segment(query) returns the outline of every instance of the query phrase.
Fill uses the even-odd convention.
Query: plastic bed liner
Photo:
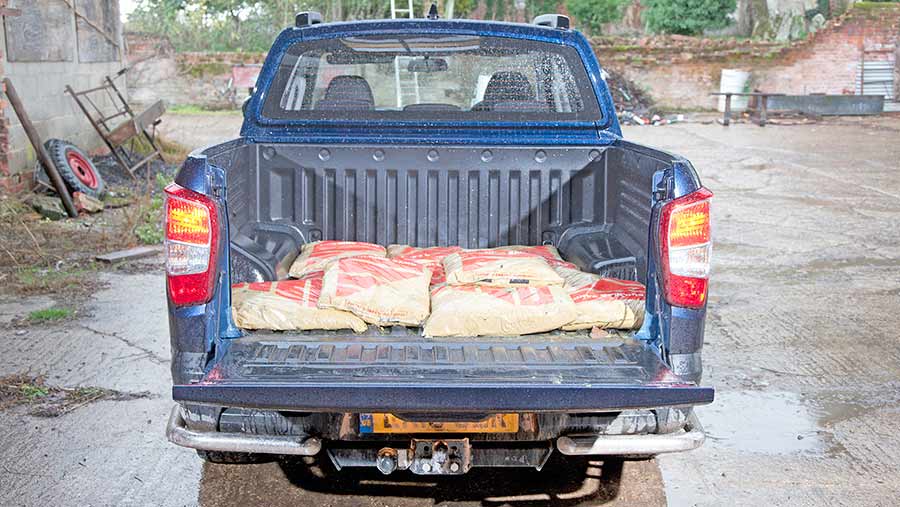
[[[262,145],[252,144],[221,148],[209,158],[227,170],[232,283],[284,279],[302,244],[319,240],[363,241],[382,245],[401,244],[419,247],[458,246],[465,248],[489,248],[498,246],[554,244],[567,260],[590,272],[646,282],[648,246],[654,173],[666,168],[669,161],[620,147],[461,147],[296,145],[292,144]]]
[[[652,349],[631,337],[601,342],[584,335],[549,339],[547,334],[528,337],[469,340],[384,339],[373,336],[288,336],[271,333],[235,340],[219,362],[196,384],[174,386],[174,400],[249,408],[314,412],[397,411],[421,412],[438,411],[473,412],[528,411],[607,412],[635,408],[706,404],[713,400],[713,389],[685,382],[672,374]]]

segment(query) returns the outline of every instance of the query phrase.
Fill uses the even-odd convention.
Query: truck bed
[[[648,319],[653,319],[653,281],[649,274],[654,193],[662,173],[673,161],[667,154],[622,142],[603,147],[421,146],[256,144],[240,141],[213,148],[207,155],[211,163],[226,170],[231,283],[283,279],[303,243],[326,239],[408,244],[419,247],[457,245],[467,248],[551,244],[582,270],[648,284]],[[327,332],[283,333],[248,331],[218,343],[214,356],[194,382],[175,384],[173,394],[176,401],[258,409],[318,412],[496,412],[500,411],[567,412],[614,412],[630,408],[684,406],[711,402],[714,391],[675,376],[660,357],[659,344],[638,339],[635,332],[612,333],[608,339],[592,339],[587,332],[557,332],[526,336],[430,339],[419,336],[421,330],[397,327],[387,330],[371,326],[367,333]]]

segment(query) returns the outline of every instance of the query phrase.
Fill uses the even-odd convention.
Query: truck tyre
[[[50,159],[68,188],[72,192],[80,192],[95,198],[100,198],[105,190],[105,184],[99,172],[95,167],[88,156],[72,143],[58,139],[51,139],[45,142],[45,147]]]
[[[201,450],[197,449],[197,454],[204,460],[211,463],[220,464],[249,464],[267,461],[267,457],[260,455],[247,453],[214,451]]]

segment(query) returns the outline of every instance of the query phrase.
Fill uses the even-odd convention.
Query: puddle
[[[830,428],[845,421],[865,414],[868,408],[861,404],[853,401],[824,399],[820,401],[821,406],[818,410],[819,414],[819,420],[823,427]]]
[[[814,270],[812,271],[823,270],[830,271],[838,269],[864,267],[895,267],[900,266],[900,259],[890,258],[854,257],[855,258],[833,259],[818,259],[808,263],[803,267],[807,270]]]
[[[732,391],[718,391],[713,405],[698,408],[697,413],[707,432],[706,446],[733,449],[748,452],[766,454],[788,454],[802,452],[823,453],[827,444],[822,440],[818,423],[819,417],[804,405],[799,394],[788,392]]]

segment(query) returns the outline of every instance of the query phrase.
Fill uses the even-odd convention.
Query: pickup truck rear
[[[433,19],[320,24],[317,15],[306,13],[274,42],[246,110],[240,138],[192,153],[167,191],[167,277],[175,407],[166,433],[173,443],[198,449],[206,459],[238,459],[254,453],[296,455],[326,453],[336,467],[373,466],[387,473],[400,469],[420,474],[462,474],[474,466],[542,466],[553,451],[569,455],[648,455],[696,448],[705,438],[692,407],[713,401],[713,389],[700,385],[710,246],[710,196],[686,159],[623,140],[603,74],[585,38],[559,16],[540,17],[540,25]],[[302,244],[325,239],[471,248],[548,244],[584,271],[643,283],[647,287],[646,317],[640,330],[602,333],[557,331],[516,337],[425,338],[420,329],[371,327],[363,335],[344,331],[270,332],[237,329],[231,314],[231,284],[284,279]]]

